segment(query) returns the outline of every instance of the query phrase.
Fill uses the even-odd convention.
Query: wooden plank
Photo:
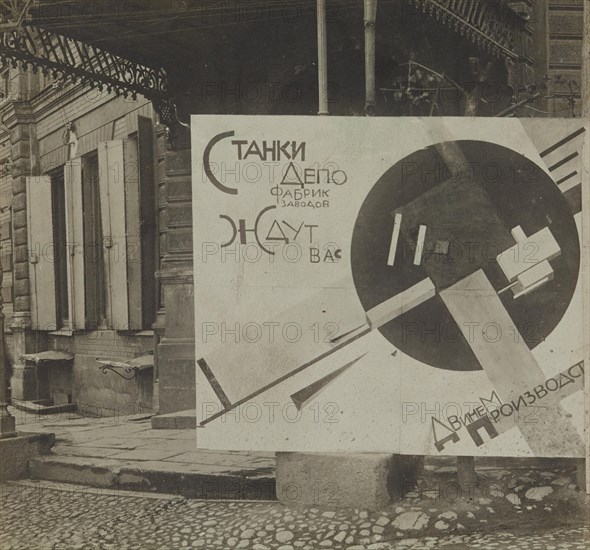
[[[82,194],[82,160],[78,158],[66,163],[64,169],[65,202],[66,218],[66,240],[68,249],[67,264],[69,304],[69,320],[73,330],[84,329],[86,325],[85,312],[85,251],[83,201]]]
[[[479,270],[439,294],[443,300],[503,403],[518,403],[519,398],[545,384],[545,377],[534,356],[516,329],[513,322],[483,270]],[[545,408],[544,421],[537,423],[519,422],[518,426],[535,456],[583,456],[583,442],[565,412],[559,405],[558,397],[555,392],[548,392],[534,404]]]
[[[26,181],[27,191],[27,221],[29,256],[31,299],[31,316],[32,328],[36,330],[56,330],[56,307],[53,234],[52,217],[52,185],[50,176],[41,176],[37,177],[28,177]]]
[[[122,139],[100,143],[98,148],[99,166],[99,180],[102,221],[105,252],[107,299],[107,316],[110,327],[116,330],[129,330],[127,271],[126,257],[127,253],[124,166],[124,147]]]

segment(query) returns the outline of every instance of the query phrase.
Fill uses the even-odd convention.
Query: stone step
[[[31,479],[83,485],[112,490],[128,490],[140,492],[165,493],[179,495],[189,498],[216,500],[276,500],[276,488],[274,475],[269,474],[261,474],[254,471],[241,470],[234,472],[219,472],[217,468],[192,469],[187,465],[135,461],[127,462],[105,458],[70,456],[49,454],[29,460],[29,469]]]
[[[165,414],[154,416],[151,420],[151,425],[153,429],[196,429],[196,410],[192,409],[193,410],[188,410]]]

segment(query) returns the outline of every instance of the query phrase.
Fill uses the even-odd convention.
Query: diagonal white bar
[[[583,442],[564,410],[559,405],[559,397],[556,392],[547,391],[544,387],[546,379],[535,357],[516,329],[513,322],[484,271],[480,269],[447,289],[440,292],[441,297],[503,403],[515,404],[533,395],[536,389],[535,407],[542,407],[545,415],[542,422],[529,422],[521,418],[517,425],[530,448],[535,456],[583,456]]]
[[[395,216],[389,253],[387,265],[392,266],[394,265],[395,257],[396,254],[400,231],[402,220],[402,213],[396,213]]]
[[[420,225],[414,259],[414,265],[420,265],[422,260],[423,253],[427,227],[424,225]]]

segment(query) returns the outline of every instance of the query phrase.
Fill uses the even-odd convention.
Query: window
[[[156,193],[156,181],[155,177],[153,131],[151,118],[138,116],[138,131],[126,142],[125,153],[125,175],[127,199],[127,237],[129,279],[137,281],[137,285],[129,286],[130,322],[132,326],[149,329],[155,321],[158,301],[156,276],[158,245]]]
[[[142,286],[141,302],[142,306],[142,316],[141,320],[143,328],[151,328],[156,319],[157,308],[159,301],[158,284],[156,277],[158,250],[157,200],[156,195],[157,186],[154,161],[154,146],[152,122],[150,118],[139,116],[138,121],[138,132],[137,136],[139,179],[141,218],[142,272],[141,282]]]
[[[107,319],[105,282],[104,243],[102,229],[101,207],[100,200],[98,153],[94,152],[82,158],[82,171],[81,175],[83,220],[83,239],[85,282],[85,316],[86,328],[107,328]]]
[[[64,177],[64,172],[63,168],[50,174],[52,198],[53,242],[53,251],[55,286],[56,308],[56,319],[58,328],[69,328],[69,323],[68,277],[67,258],[68,251],[67,240],[65,200]]]
[[[34,330],[53,330],[65,328],[72,330],[112,329],[124,331],[149,329],[155,318],[157,301],[155,276],[157,252],[157,236],[153,155],[153,133],[150,125],[139,124],[138,132],[128,139],[98,143],[97,150],[67,162],[63,168],[44,176],[27,178],[27,208],[32,324]]]

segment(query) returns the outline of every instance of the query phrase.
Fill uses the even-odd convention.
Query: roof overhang
[[[124,94],[141,94],[153,101],[167,125],[174,121],[173,103],[170,98],[179,93],[184,93],[196,80],[195,74],[205,79],[208,65],[224,66],[232,56],[235,65],[249,61],[248,52],[270,39],[274,22],[272,13],[260,13],[261,4],[254,2],[217,3],[199,0],[36,0],[23,27],[15,30],[0,29],[0,57],[14,64],[21,63],[50,72],[59,77],[67,77]],[[411,0],[416,9],[467,38],[492,55],[515,61],[523,59],[521,33],[525,28],[525,21],[512,8],[515,2],[491,0],[468,1],[460,0]],[[305,4],[298,18],[311,33],[315,32],[315,5],[313,1]],[[285,9],[285,5],[271,2],[262,9]],[[362,24],[362,3],[349,9],[358,9]],[[242,39],[247,31],[249,39]],[[313,43],[304,45],[313,49]]]

